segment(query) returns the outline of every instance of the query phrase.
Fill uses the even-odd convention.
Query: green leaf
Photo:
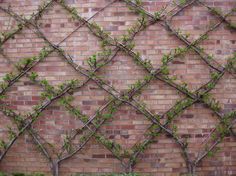
[[[0,140],[0,149],[3,148],[1,149],[6,149],[7,145],[5,142],[6,141]]]
[[[8,126],[7,129],[8,127],[8,136],[10,140],[12,140],[16,137],[16,133],[15,132],[12,128]]]
[[[220,8],[214,8],[216,7],[212,8],[211,8],[210,12],[213,14],[220,16],[222,16],[222,12]]]
[[[88,60],[87,61],[88,65],[92,68],[96,68],[97,66],[97,57],[95,53],[94,55],[90,56]]]
[[[161,12],[158,11],[154,13],[154,16],[156,20],[159,20],[161,16]]]
[[[35,72],[31,72],[30,76],[29,74],[29,78],[31,81],[35,81],[38,76],[39,75]]]
[[[103,114],[103,117],[106,119],[110,119],[112,116],[112,114]]]
[[[162,65],[164,66],[161,66],[161,73],[164,75],[168,75],[169,74],[169,70],[167,66],[166,65]]]
[[[214,155],[213,151],[208,151],[207,156],[209,157],[213,157]]]
[[[65,136],[67,137],[65,137],[63,142],[64,142],[63,146],[64,146],[67,152],[70,153],[72,151],[72,147],[70,139],[68,135]]]
[[[179,0],[179,5],[183,6],[184,5],[185,5],[187,1],[185,0]]]
[[[6,97],[6,95],[0,95],[0,100],[3,99],[7,98]]]
[[[140,5],[142,5],[142,1],[140,0],[135,0],[136,5],[142,6]]]

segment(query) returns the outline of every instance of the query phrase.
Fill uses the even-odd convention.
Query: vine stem
[[[133,96],[146,85],[155,77],[155,78],[165,82],[172,87],[185,94],[189,98],[191,98],[193,102],[184,106],[181,110],[182,112],[195,103],[200,101],[204,102],[201,97],[198,97],[198,91],[205,94],[213,88],[206,88],[207,84],[212,82],[216,84],[221,77],[216,80],[211,80],[206,84],[200,87],[195,93],[191,93],[190,91],[184,90],[177,84],[160,74],[162,70],[158,69],[154,70],[153,66],[146,68],[141,57],[137,57],[137,54],[132,49],[128,47],[127,43],[120,42],[109,35],[106,36],[113,42],[109,44],[115,46],[114,53],[105,63],[109,63],[116,55],[120,51],[124,51],[133,57],[135,57],[148,72],[152,76],[150,80],[144,80],[140,86],[127,91],[123,94],[116,90],[111,86],[107,84],[101,79],[95,76],[91,76],[89,71],[81,67],[75,63],[70,55],[63,52],[59,45],[63,42],[82,26],[87,25],[91,32],[96,36],[102,40],[105,40],[104,35],[99,35],[94,32],[91,23],[88,21],[100,12],[113,3],[118,0],[114,0],[102,8],[87,20],[76,15],[83,22],[76,29],[60,42],[56,46],[48,40],[40,30],[36,22],[38,17],[35,17],[35,24],[30,20],[26,20],[16,15],[12,12],[4,10],[21,22],[20,24],[27,26],[28,24],[33,25],[36,30],[38,35],[45,40],[45,41],[53,49],[49,52],[58,51],[65,60],[77,71],[88,78],[79,86],[76,88],[79,88],[86,84],[89,80],[95,81],[98,86],[113,96],[112,100],[108,101],[105,105],[100,108],[98,112],[104,111],[111,103],[115,103],[117,109],[123,102],[133,107],[147,117],[152,121],[152,125],[157,124],[160,128],[159,132],[163,131],[172,136],[176,143],[181,147],[183,156],[185,159],[188,170],[191,174],[195,173],[196,165],[206,156],[206,152],[199,156],[193,163],[190,159],[187,149],[181,140],[175,136],[172,130],[167,127],[169,123],[168,121],[163,124],[156,120],[153,114],[147,108],[143,108],[140,102],[133,99]],[[67,87],[59,94],[55,94],[51,100],[44,102],[38,110],[30,114],[26,120],[27,122],[14,139],[9,144],[4,154],[0,156],[0,160],[4,157],[7,152],[16,139],[27,129],[32,136],[35,142],[40,145],[40,147],[46,157],[50,159],[51,158],[47,151],[34,133],[33,129],[31,128],[31,124],[38,118],[39,114],[49,106],[52,102],[68,93],[73,88]],[[151,18],[149,25],[155,24],[157,21],[164,22],[164,25],[182,41],[186,44],[188,49],[193,48],[209,66],[219,72],[223,76],[226,68],[219,68],[211,64],[200,51],[196,42],[190,43],[185,37],[181,36],[172,28],[167,20],[165,15],[161,15],[162,19],[157,19],[150,13],[144,10],[145,9],[130,1],[131,4],[145,12],[146,15]],[[54,176],[59,176],[59,164],[63,161],[71,157],[81,150],[90,139],[93,136],[97,133],[99,128],[107,119],[103,119],[101,123],[93,130],[87,125],[92,124],[94,125],[93,120],[97,117],[97,113],[87,121],[81,129],[87,128],[91,131],[90,136],[71,153],[67,155],[60,157],[55,160],[51,160],[51,169]],[[117,159],[121,161],[121,165],[126,169],[126,172],[132,172],[135,163],[130,160],[128,165],[125,165],[121,157],[117,156],[110,148],[108,148],[114,155]],[[30,70],[33,66],[28,70],[24,70],[9,83],[7,87],[8,88],[12,85]],[[191,2],[179,7],[180,7],[170,18],[182,11],[182,10],[197,1],[193,0]],[[175,105],[160,117],[164,118],[168,112],[174,111],[176,117],[180,112],[175,112]],[[140,26],[136,32],[130,37],[129,42],[133,40],[136,34],[146,27]],[[208,33],[220,25],[225,19],[225,18],[220,22],[207,31]],[[144,141],[143,145],[148,145],[151,141],[152,137]],[[220,142],[216,141],[210,148],[211,151]],[[132,155],[136,158],[141,151],[140,149]],[[91,71],[94,73],[101,67],[98,67]],[[49,5],[43,8],[39,15],[45,10]],[[74,138],[80,132],[77,132],[71,137]],[[70,10],[70,8],[62,4],[65,9]],[[4,89],[0,94],[4,94],[7,89]],[[124,99],[125,95],[128,95],[128,100]],[[70,108],[75,109],[71,105]],[[222,117],[220,113],[218,117]],[[175,9],[174,7],[170,12]],[[126,2],[126,0],[121,0]],[[174,57],[169,62],[175,57]]]

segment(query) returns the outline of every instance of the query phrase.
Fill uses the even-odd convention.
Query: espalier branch
[[[184,160],[186,169],[185,175],[195,175],[196,171],[203,159],[211,156],[219,149],[219,145],[225,137],[231,135],[235,137],[234,125],[236,120],[236,110],[225,112],[218,101],[212,96],[211,92],[226,73],[236,79],[236,53],[227,59],[227,63],[223,65],[201,47],[201,43],[207,40],[210,34],[223,24],[227,24],[227,29],[235,33],[236,29],[236,24],[227,19],[236,12],[236,7],[232,8],[226,15],[221,9],[215,8],[200,0],[175,0],[168,3],[159,10],[152,13],[145,9],[142,0],[119,0],[107,1],[107,5],[97,10],[91,17],[86,18],[81,15],[77,8],[70,5],[72,1],[62,0],[43,1],[36,12],[27,17],[18,14],[10,7],[0,6],[0,10],[17,22],[16,28],[1,33],[0,38],[1,55],[14,67],[11,72],[5,74],[0,83],[0,98],[1,102],[0,111],[13,122],[16,127],[7,127],[7,139],[0,139],[0,162],[4,162],[5,157],[19,138],[26,133],[30,135],[37,148],[48,161],[52,176],[60,176],[60,169],[66,161],[82,151],[92,139],[101,144],[112,153],[112,157],[118,160],[124,173],[133,173],[142,156],[161,134],[165,134],[173,140],[180,151]],[[188,148],[189,143],[187,138],[183,138],[178,135],[178,128],[174,122],[184,111],[197,103],[201,103],[213,112],[218,118],[218,123],[207,137],[210,142],[204,144],[204,150],[200,152],[193,158]],[[106,137],[100,130],[102,126],[112,120],[114,115],[122,105],[130,106],[145,117],[151,124],[144,133],[145,139],[138,142],[129,149],[124,148],[117,142]],[[33,124],[40,119],[43,112],[55,102],[59,102],[61,106],[83,124],[80,128],[67,131],[60,149],[54,154],[48,148],[49,144],[53,149],[54,145],[48,143],[41,139],[39,132],[34,128]],[[157,23],[186,46],[177,47],[162,56],[160,65],[157,69],[148,58],[144,58],[141,53],[136,50],[134,40],[137,35]],[[177,57],[182,58],[192,51],[211,69],[210,80],[192,92],[186,82],[178,83],[176,77],[170,74],[169,66]],[[119,52],[125,53],[136,64],[146,72],[146,76],[132,84],[124,91],[119,91],[98,73],[106,66],[112,64]],[[206,31],[193,41],[189,39],[190,35],[172,26],[172,20],[191,6],[201,6],[206,8],[209,13],[220,20],[216,23],[210,25]],[[185,96],[175,103],[171,108],[161,115],[150,110],[142,100],[136,99],[153,80],[159,80]],[[136,22],[127,29],[126,33],[119,37],[113,36],[97,23],[93,19],[116,2],[122,3],[130,9],[130,13],[136,14],[138,18]],[[75,29],[58,43],[51,42],[41,30],[40,19],[56,5],[62,7],[74,22],[78,23]],[[27,28],[44,41],[44,45],[37,55],[21,59],[17,63],[13,63],[5,57],[3,45]],[[101,51],[96,52],[85,60],[89,68],[85,68],[76,62],[71,54],[64,50],[62,46],[64,41],[73,37],[74,33],[84,27],[100,41]],[[27,78],[32,85],[38,86],[44,90],[40,96],[40,101],[30,112],[20,113],[11,108],[11,102],[6,103],[7,93],[23,77]],[[42,63],[53,53],[57,53],[62,60],[70,65],[72,70],[85,77],[85,80],[73,79],[54,86],[46,79],[41,79],[37,71],[32,71],[38,64]],[[80,90],[87,85],[91,80],[100,88],[110,95],[108,100],[96,110],[95,114],[90,116],[83,113],[81,109],[73,104],[75,92]],[[169,6],[175,6],[170,11]]]

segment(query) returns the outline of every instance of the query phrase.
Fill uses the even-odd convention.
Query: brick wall
[[[211,73],[215,71],[215,67],[210,66],[214,64],[219,68],[224,68],[229,58],[233,56],[236,49],[236,30],[227,25],[236,23],[236,11],[230,13],[232,8],[236,8],[236,0],[202,0],[203,4],[198,1],[143,0],[143,7],[145,11],[153,14],[165,7],[163,14],[163,21],[155,22],[137,33],[133,40],[135,44],[131,51],[140,52],[141,58],[150,60],[154,70],[161,67],[163,55],[172,52],[178,47],[187,47],[186,43],[182,41],[167,28],[164,20],[168,20],[172,28],[186,37],[190,43],[197,39],[212,26],[219,25],[208,33],[208,38],[198,43],[197,47],[203,47],[199,55],[199,48],[190,50],[174,59],[168,64],[170,77],[176,77],[175,83],[179,85],[187,84],[187,88],[193,92],[211,80]],[[16,69],[14,65],[23,59],[38,56],[42,48],[50,44],[59,45],[73,62],[87,70],[91,70],[87,61],[90,56],[102,51],[101,39],[93,34],[84,22],[70,16],[72,15],[58,2],[53,1],[37,19],[38,31],[33,20],[26,24],[10,38],[1,43],[0,68],[0,77],[1,83],[6,74]],[[130,155],[122,157],[122,162],[114,156],[114,154],[93,136],[75,155],[59,163],[58,171],[60,175],[69,175],[77,173],[105,173],[134,172],[156,176],[174,176],[190,173],[182,149],[176,140],[163,129],[137,157],[137,163],[128,169]],[[49,175],[58,175],[52,166],[53,162],[69,153],[65,151],[59,156],[67,135],[84,126],[83,122],[55,99],[24,132],[17,137],[0,162],[0,171],[7,172],[21,172],[28,173],[39,172]],[[236,73],[226,70],[214,88],[210,92],[211,96],[218,102],[221,108],[217,113],[202,101],[197,101],[192,105],[184,110],[166,127],[173,132],[173,124],[175,124],[177,139],[183,141],[188,140],[187,152],[192,163],[212,144],[211,136],[220,120],[225,114],[236,109]],[[26,73],[37,72],[37,81],[46,79],[50,85],[57,86],[69,80],[76,79],[85,84],[65,95],[73,94],[74,99],[70,102],[73,107],[79,108],[81,113],[92,118],[100,108],[105,106],[112,96],[94,80],[74,69],[60,53],[55,50]],[[122,0],[113,1],[109,0],[65,0],[65,4],[76,9],[79,15],[91,22],[99,24],[113,38],[121,38],[138,21],[139,15],[129,8],[129,4]],[[153,122],[131,104],[123,102],[118,108],[116,112],[98,129],[97,133],[118,144],[125,150],[131,152],[135,144],[145,141],[147,137],[145,133]],[[115,55],[109,62],[96,72],[98,77],[121,94],[126,91],[139,80],[143,80],[149,73],[146,69],[135,62],[131,55],[116,46],[108,46]],[[167,120],[166,113],[181,100],[188,96],[166,82],[163,77],[156,77],[141,89],[140,93],[133,97],[132,102],[140,102],[152,114],[162,115],[162,125]],[[213,150],[214,155],[204,157],[194,168],[194,173],[200,176],[217,176],[236,175],[236,141],[232,119],[231,130]],[[1,104],[19,114],[27,120],[27,113],[34,112],[34,106],[47,100],[41,98],[44,87],[30,80],[28,76],[25,74],[5,91],[6,97],[1,100]],[[17,25],[38,11],[38,6],[42,6],[44,1],[32,0],[0,0],[0,24],[1,40],[7,33],[17,29]],[[3,112],[0,112],[0,138],[7,143],[12,142],[9,138],[9,127],[18,135],[19,130],[14,120]],[[223,15],[231,13],[224,18],[210,12],[209,7],[220,9]],[[79,133],[73,140],[73,151],[81,146]],[[202,53],[213,55],[213,63],[207,64]],[[34,137],[36,137],[50,156],[50,161],[45,155]],[[18,17],[25,17],[20,21]],[[0,154],[5,153],[2,148]],[[45,42],[44,35],[49,43]],[[86,131],[90,130],[85,125]],[[39,30],[43,35],[39,36]],[[34,131],[32,136],[30,129]],[[172,17],[175,12],[179,12]]]

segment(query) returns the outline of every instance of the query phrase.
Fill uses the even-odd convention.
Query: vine
[[[72,157],[77,153],[93,138],[109,150],[121,163],[125,172],[132,173],[141,153],[144,153],[147,149],[161,133],[165,133],[169,136],[177,143],[180,148],[188,170],[188,174],[195,174],[195,169],[206,156],[212,156],[213,152],[219,149],[217,146],[226,136],[230,135],[235,120],[236,112],[234,111],[223,115],[219,102],[211,96],[210,92],[226,72],[228,72],[233,75],[236,70],[236,54],[229,58],[226,65],[222,66],[212,56],[205,53],[204,49],[198,46],[203,41],[207,39],[209,33],[219,27],[221,23],[225,22],[231,29],[235,29],[235,25],[226,19],[236,9],[232,9],[228,14],[223,14],[221,10],[210,7],[198,0],[194,0],[190,1],[182,0],[174,2],[177,7],[167,12],[168,4],[152,14],[143,8],[141,0],[122,0],[129,8],[134,13],[138,14],[138,20],[127,30],[125,34],[118,38],[114,38],[100,26],[95,22],[90,22],[90,20],[106,8],[118,0],[115,0],[109,3],[89,18],[85,19],[80,15],[75,7],[71,7],[63,0],[57,1],[45,1],[38,9],[37,13],[31,15],[29,19],[20,16],[13,12],[10,8],[6,9],[0,7],[1,10],[14,18],[18,23],[17,28],[9,32],[1,33],[0,38],[0,46],[3,47],[4,43],[12,38],[23,29],[32,27],[36,30],[36,34],[45,41],[46,45],[37,56],[22,59],[14,65],[14,70],[6,74],[0,84],[0,97],[1,101],[5,99],[5,94],[11,86],[24,76],[28,77],[30,81],[44,89],[40,96],[41,100],[39,104],[34,106],[33,110],[25,115],[19,114],[12,110],[3,102],[0,108],[1,112],[11,119],[17,125],[17,129],[7,126],[8,142],[0,139],[0,149],[2,152],[0,156],[0,162],[18,138],[26,131],[32,136],[33,140],[40,150],[51,164],[52,175],[59,176],[59,165],[65,160]],[[180,116],[185,110],[196,103],[203,103],[218,116],[219,122],[213,131],[210,135],[213,142],[210,146],[206,145],[204,150],[195,160],[191,160],[189,156],[187,139],[181,139],[178,135],[178,127],[174,124],[174,120]],[[31,125],[40,117],[41,113],[56,100],[69,112],[84,124],[81,128],[66,132],[61,149],[57,154],[57,158],[53,160],[39,136]],[[146,117],[152,123],[145,133],[146,139],[138,142],[130,149],[124,149],[116,142],[108,139],[99,131],[100,127],[107,121],[112,118],[115,113],[122,104],[126,104],[131,106]],[[156,69],[148,58],[144,59],[139,52],[134,51],[135,45],[133,39],[139,32],[144,31],[147,27],[159,23],[186,45],[186,47],[178,47],[163,55],[161,59],[162,65]],[[123,52],[132,57],[134,62],[146,70],[147,74],[143,79],[138,80],[133,84],[124,92],[119,92],[100,76],[96,72],[109,63],[114,59],[118,52]],[[203,85],[195,91],[188,90],[188,83],[176,84],[176,77],[170,75],[169,64],[177,57],[182,57],[191,50],[195,51],[208,66],[212,69],[210,81]],[[203,34],[199,38],[192,42],[188,40],[190,34],[185,34],[180,30],[174,30],[171,24],[171,19],[186,8],[196,2],[204,6],[214,15],[222,20],[211,27]],[[79,21],[80,25],[60,42],[55,45],[48,40],[38,26],[37,22],[48,8],[55,3],[61,5],[69,14],[74,21]],[[152,113],[146,106],[144,102],[137,101],[134,97],[139,95],[144,88],[154,79],[157,79],[176,89],[187,97],[175,102],[177,103],[162,115]],[[73,57],[62,49],[60,44],[68,38],[82,26],[86,26],[94,36],[100,39],[102,51],[93,54],[87,60],[90,69],[86,69],[74,62]],[[47,57],[55,50],[64,61],[68,63],[73,69],[87,78],[85,81],[71,80],[54,87],[45,79],[40,80],[37,72],[31,71],[38,63],[43,61]],[[82,113],[81,108],[72,106],[73,96],[73,92],[87,84],[89,80],[94,81],[100,88],[109,93],[110,97],[108,101],[96,111],[94,115],[90,117]],[[77,136],[79,136],[79,144],[73,144]],[[128,157],[128,163],[124,161]]]

